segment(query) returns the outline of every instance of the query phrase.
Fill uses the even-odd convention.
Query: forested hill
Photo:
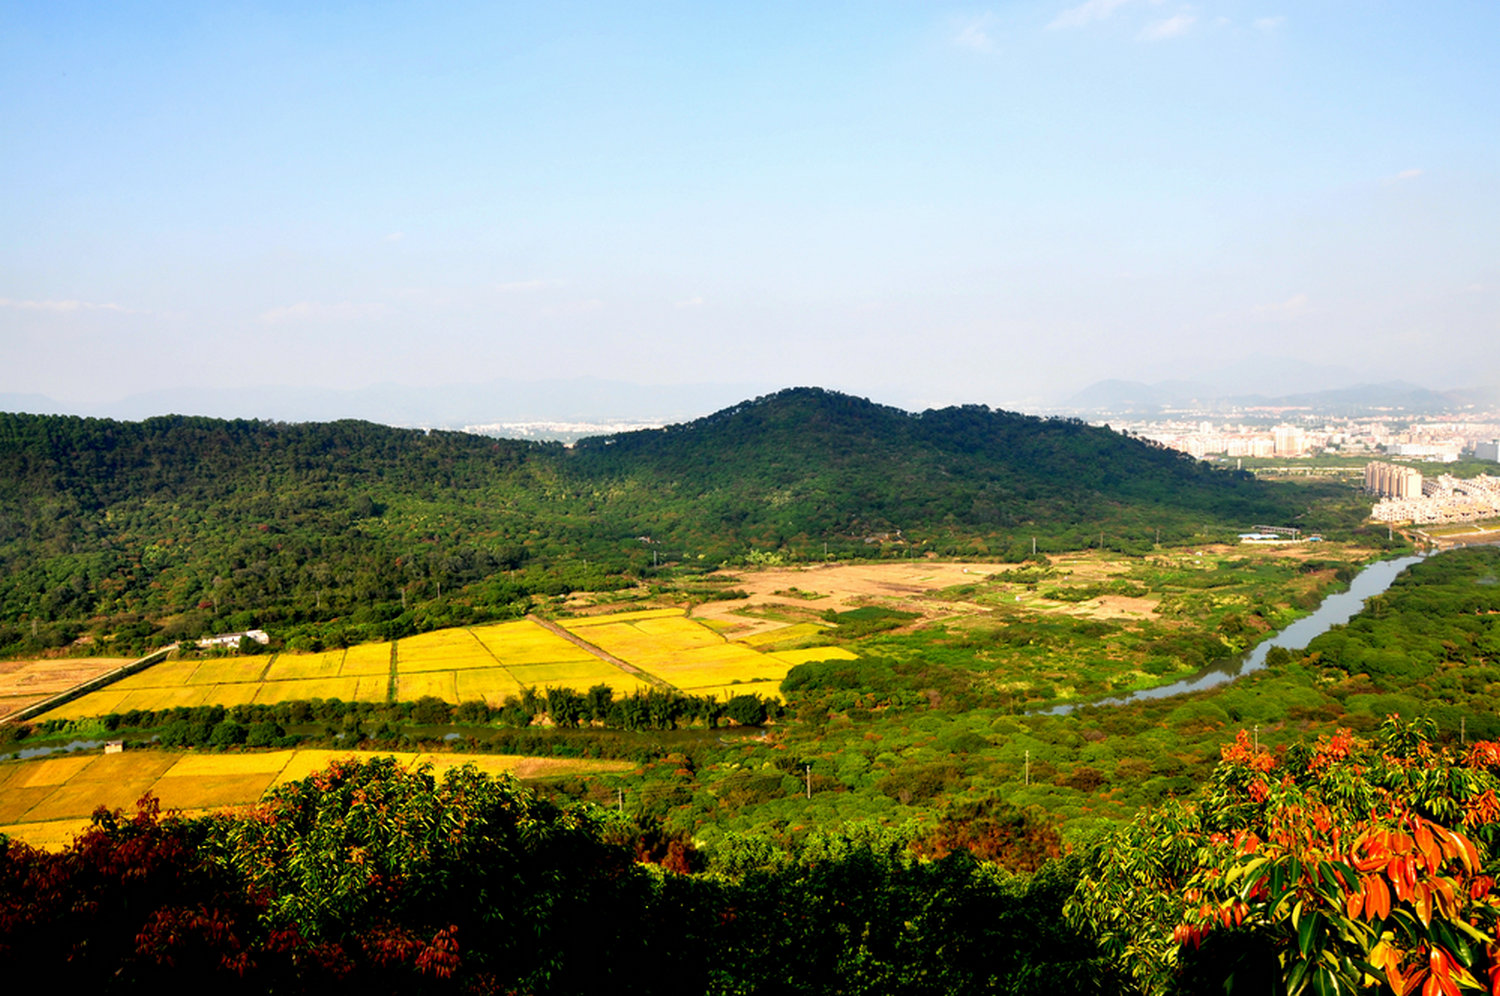
[[[829,391],[799,387],[748,402],[686,424],[579,441],[568,462],[590,479],[633,479],[670,487],[683,498],[728,491],[750,504],[769,504],[784,511],[762,516],[783,531],[767,540],[788,542],[804,531],[847,532],[901,528],[919,533],[950,530],[974,537],[1036,527],[1050,535],[1071,527],[1127,523],[1134,537],[1151,533],[1137,516],[1162,516],[1150,525],[1178,526],[1187,516],[1197,522],[1236,523],[1259,517],[1283,518],[1301,513],[1283,493],[1244,475],[1217,470],[1186,455],[1074,420],[1037,418],[973,405],[912,413]]]
[[[167,416],[138,423],[0,413],[0,653],[28,652],[87,633],[114,634],[116,650],[206,629],[340,627],[357,639],[521,610],[533,594],[607,585],[661,565],[707,567],[759,550],[787,555],[892,556],[921,552],[1019,557],[1036,535],[1044,550],[1095,544],[1145,548],[1159,529],[1164,542],[1299,516],[1306,498],[1102,429],[967,406],[912,414],[832,392],[794,388],[680,426],[586,440],[573,449],[453,433],[395,429],[356,421],[304,425]]]

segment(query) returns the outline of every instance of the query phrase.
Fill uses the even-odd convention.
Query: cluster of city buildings
[[[1422,496],[1424,483],[1422,473],[1414,468],[1382,462],[1372,462],[1366,465],[1364,477],[1365,490],[1372,494],[1388,498],[1414,498]]]
[[[1117,428],[1202,459],[1266,458],[1296,460],[1319,456],[1365,456],[1448,464],[1464,457],[1500,462],[1500,416],[1493,412],[1399,417],[1388,414],[1342,417],[1270,411],[1250,413],[1242,422],[1213,421],[1187,415],[1130,423],[1111,422]],[[1364,490],[1381,498],[1371,513],[1376,520],[1389,523],[1444,524],[1500,517],[1500,478],[1487,475],[1464,479],[1445,474],[1426,476],[1416,468],[1378,459],[1365,464]]]
[[[1500,424],[1492,413],[1474,419],[1449,417],[1396,422],[1387,417],[1331,418],[1304,416],[1269,424],[1249,422],[1228,423],[1205,420],[1167,419],[1111,425],[1199,458],[1302,458],[1318,455],[1381,455],[1433,462],[1452,462],[1467,454],[1500,462]]]
[[[1500,517],[1500,478],[1484,474],[1464,480],[1445,473],[1426,480],[1416,469],[1384,463],[1371,463],[1366,467],[1365,480],[1367,490],[1382,497],[1372,510],[1374,520],[1388,523],[1437,524],[1464,522]]]

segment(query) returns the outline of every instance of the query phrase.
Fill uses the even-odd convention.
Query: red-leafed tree
[[[61,852],[44,852],[13,840],[0,839],[0,965],[43,968],[47,982],[64,991],[120,991],[175,979],[212,981],[219,990],[253,989],[246,979],[272,967],[264,952],[257,951],[260,909],[230,873],[201,861],[193,824],[160,816],[157,801],[147,796],[130,819],[102,810],[95,814],[93,825]]]
[[[1393,993],[1454,996],[1465,991],[1500,991],[1500,895],[1494,890],[1499,745],[1485,743],[1463,752],[1432,744],[1429,726],[1391,718],[1373,743],[1340,731],[1313,746],[1275,754],[1255,749],[1244,732],[1222,751],[1222,761],[1195,807],[1170,807],[1144,815],[1094,852],[1069,909],[1074,921],[1090,928],[1130,966],[1142,991],[1218,989],[1262,992],[1267,981],[1288,992],[1340,993],[1384,987]]]

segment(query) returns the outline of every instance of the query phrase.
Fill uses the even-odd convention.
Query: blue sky
[[[1492,2],[1024,0],[1007,3],[88,4],[0,2],[0,392],[37,392],[68,400],[118,397],[167,381],[225,375],[240,385],[416,385],[584,376],[642,383],[822,384],[909,405],[971,401],[1026,408],[1103,379],[1241,378],[1254,387],[1406,377],[1438,387],[1500,381],[1500,6]]]

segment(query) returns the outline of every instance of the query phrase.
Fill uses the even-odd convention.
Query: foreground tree
[[[162,818],[149,798],[129,820],[106,812],[68,850],[49,854],[0,838],[0,970],[42,967],[66,991],[127,993],[212,987],[213,992],[491,993],[536,996],[600,992],[681,996],[831,993],[916,996],[1118,991],[1091,942],[1063,922],[1060,908],[1076,882],[1076,867],[1054,860],[1033,875],[1018,875],[976,857],[987,848],[1033,856],[1052,839],[1015,812],[970,811],[929,844],[946,852],[934,859],[915,854],[904,831],[817,831],[795,840],[790,851],[748,845],[741,860],[691,874],[702,858],[686,835],[666,833],[658,823],[584,805],[564,810],[538,798],[512,779],[493,779],[467,767],[436,777],[428,767],[405,768],[388,759],[341,763],[280,788],[258,807],[201,819]]]
[[[1106,949],[1127,963],[1141,992],[1185,991],[1348,993],[1363,989],[1455,996],[1464,990],[1500,992],[1500,896],[1495,893],[1494,846],[1500,815],[1496,794],[1500,744],[1480,743],[1463,753],[1432,744],[1430,723],[1404,723],[1392,716],[1372,743],[1345,732],[1278,755],[1256,750],[1244,732],[1222,751],[1222,761],[1195,807],[1174,805],[1145,814],[1095,848],[1068,909],[1074,924],[1095,931]]]

